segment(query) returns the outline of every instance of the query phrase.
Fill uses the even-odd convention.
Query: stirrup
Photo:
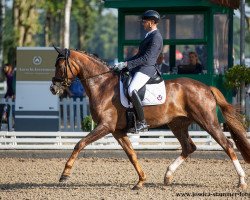
[[[148,127],[149,127],[146,122],[147,121],[140,121],[136,122],[136,123],[135,127],[133,127],[129,128],[127,132],[129,133],[136,134],[140,132],[146,132],[148,131]]]
[[[148,130],[148,126],[146,122],[147,121],[138,121],[136,124],[136,128],[138,132],[147,132]]]

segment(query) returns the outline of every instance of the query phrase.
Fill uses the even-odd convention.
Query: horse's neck
[[[102,96],[110,93],[110,95],[112,91],[109,90],[115,90],[116,85],[117,87],[118,78],[119,77],[117,77],[111,73],[108,73],[83,81],[83,84],[85,88],[87,96],[91,99],[95,101],[97,101],[102,100]]]
[[[84,69],[84,70],[88,70],[89,76],[95,76],[99,74],[101,74],[108,70],[109,70],[108,66],[103,62],[99,59],[92,56],[86,53],[84,53],[82,58],[83,58],[82,64],[83,62],[85,66]]]
[[[103,90],[112,78],[113,77],[112,73],[105,73],[111,70],[107,66],[99,60],[87,54],[83,53],[80,54],[78,54],[78,56],[80,63],[80,71],[78,75],[78,76],[82,81],[83,85],[85,88],[86,92],[89,97],[94,96],[98,96],[100,92],[101,93],[106,91],[103,91]]]

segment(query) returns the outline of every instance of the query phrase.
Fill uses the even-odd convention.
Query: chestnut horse
[[[188,133],[188,127],[193,121],[198,124],[214,138],[216,142],[220,145],[231,159],[239,177],[239,187],[246,189],[245,174],[238,160],[232,144],[222,132],[216,113],[216,104],[220,107],[232,137],[238,149],[246,162],[250,164],[250,144],[246,136],[246,132],[243,126],[236,116],[237,114],[232,105],[227,102],[221,92],[214,87],[210,87],[200,82],[187,78],[177,78],[179,79],[165,81],[167,98],[164,104],[155,106],[144,106],[145,117],[147,122],[151,128],[167,124],[180,143],[182,148],[180,156],[172,163],[168,167],[163,181],[167,185],[172,182],[174,172],[188,156],[196,150],[196,147]],[[101,60],[85,52],[81,52],[76,50],[62,49],[55,48],[59,54],[56,61],[55,68],[55,76],[52,80],[52,84],[50,89],[53,94],[62,94],[66,87],[70,85],[72,80],[76,77],[80,79],[84,87],[89,98],[90,106],[90,111],[94,121],[97,123],[97,127],[77,143],[70,157],[67,162],[60,178],[60,182],[66,181],[70,175],[72,167],[80,151],[88,145],[110,133],[112,133],[114,137],[122,147],[139,176],[139,181],[132,189],[140,189],[144,184],[146,180],[146,176],[139,163],[135,152],[127,135],[126,120],[126,110],[120,102],[119,87],[119,76]]]

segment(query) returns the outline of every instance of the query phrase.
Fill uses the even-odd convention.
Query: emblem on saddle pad
[[[157,98],[160,102],[161,101],[163,97],[160,95],[159,94]]]

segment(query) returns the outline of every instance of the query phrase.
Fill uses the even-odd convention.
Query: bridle
[[[56,60],[56,64],[60,59],[64,59],[66,64],[65,63],[63,75],[61,78],[55,77],[52,78],[52,82],[54,83],[56,82],[60,82],[62,86],[69,87],[71,83],[70,82],[68,76],[68,71],[69,69],[72,75],[73,75],[73,79],[77,78],[76,77],[73,72],[72,69],[72,68],[69,62],[70,52],[70,50],[65,48],[64,51],[65,51],[64,55],[63,53],[59,53],[59,54]],[[94,75],[86,78],[82,78],[79,80],[87,80],[103,75],[108,73],[113,72],[112,68],[109,68],[109,70],[100,74]],[[72,66],[75,68],[77,68],[74,65]]]
[[[59,77],[53,77],[52,80],[53,83],[57,83],[59,82],[63,86],[69,87],[70,85],[69,79],[68,76],[68,68],[73,76],[73,80],[75,77],[75,76],[71,68],[71,66],[68,59],[69,59],[70,54],[70,50],[68,49],[64,49],[64,55],[63,53],[59,53],[59,54],[56,60],[56,64],[60,59],[64,59],[66,64],[65,65],[63,71],[63,76],[58,78]]]

